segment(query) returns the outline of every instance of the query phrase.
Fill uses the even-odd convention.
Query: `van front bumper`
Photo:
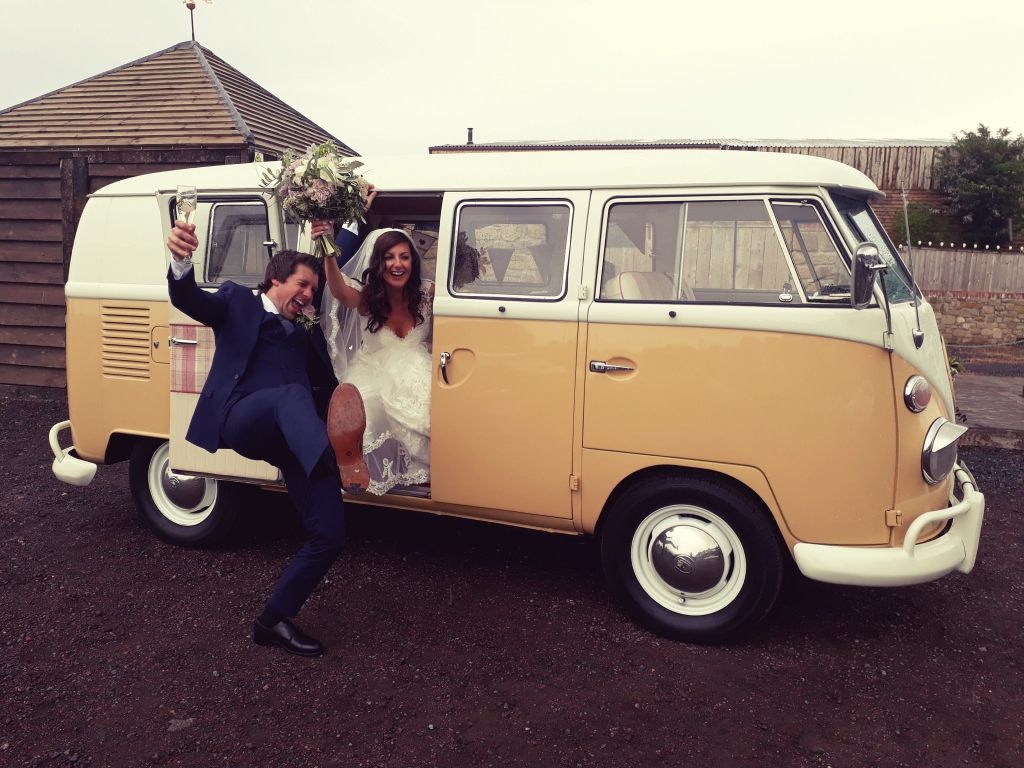
[[[49,442],[55,457],[52,467],[53,472],[57,478],[63,482],[77,486],[86,486],[90,484],[96,474],[97,464],[83,460],[72,454],[74,446],[65,449],[61,449],[58,438],[60,432],[71,427],[71,421],[64,421],[56,424],[49,430]]]
[[[935,580],[955,570],[967,574],[973,569],[978,549],[985,502],[983,494],[977,490],[977,483],[965,465],[957,464],[954,470],[955,484],[960,486],[962,498],[959,502],[952,492],[949,507],[920,515],[909,527],[902,547],[883,548],[851,547],[798,543],[794,546],[794,558],[802,573],[812,579],[835,584],[878,587],[911,585]],[[947,520],[954,521],[945,533],[928,542],[917,544],[917,540],[924,527]]]

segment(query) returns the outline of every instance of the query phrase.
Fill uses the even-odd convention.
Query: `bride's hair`
[[[375,242],[368,267],[363,273],[362,280],[365,286],[364,293],[365,304],[368,314],[367,329],[371,334],[379,331],[386,323],[391,311],[391,305],[388,297],[386,284],[383,278],[386,264],[386,252],[397,244],[407,244],[411,255],[411,266],[409,278],[403,289],[403,296],[407,302],[409,311],[416,326],[424,321],[420,306],[424,298],[421,283],[421,263],[419,253],[409,237],[396,231],[382,233]]]

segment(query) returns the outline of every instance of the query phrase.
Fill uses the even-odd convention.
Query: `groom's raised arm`
[[[169,297],[172,305],[200,323],[215,328],[219,327],[227,316],[228,292],[223,288],[212,294],[200,289],[196,283],[194,269],[191,262],[191,254],[199,243],[194,235],[195,225],[190,225],[178,220],[168,239],[167,245],[172,254],[173,260],[167,273]]]

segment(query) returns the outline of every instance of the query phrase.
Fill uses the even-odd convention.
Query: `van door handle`
[[[590,371],[596,373],[602,373],[618,371],[633,371],[634,367],[616,365],[612,365],[602,361],[591,361],[589,366]]]
[[[169,343],[172,345],[198,345],[198,341],[180,338],[172,335],[169,339]]]
[[[447,375],[446,366],[449,361],[450,361],[451,357],[450,353],[446,352],[440,352],[440,368],[443,379],[446,385],[449,385],[449,380]]]

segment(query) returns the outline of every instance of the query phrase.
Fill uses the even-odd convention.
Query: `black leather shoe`
[[[280,647],[292,654],[309,657],[321,656],[324,652],[324,646],[317,640],[300,631],[289,619],[285,619],[269,628],[263,626],[257,619],[253,624],[253,637],[255,644],[272,647]]]

